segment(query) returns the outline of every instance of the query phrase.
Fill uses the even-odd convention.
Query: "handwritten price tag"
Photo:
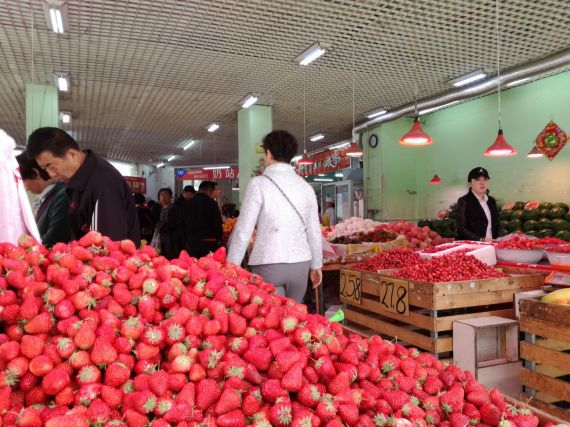
[[[362,285],[361,272],[349,270],[341,270],[340,275],[340,293],[341,299],[350,304],[361,304],[362,294]]]
[[[408,281],[398,279],[386,278],[380,282],[380,308],[383,310],[404,316],[409,316],[409,298]]]

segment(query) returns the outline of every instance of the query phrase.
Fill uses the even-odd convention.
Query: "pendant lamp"
[[[352,86],[352,128],[355,129],[355,66],[354,43],[354,39],[352,39]],[[345,153],[346,156],[358,158],[363,156],[363,151],[359,145],[357,137],[353,137],[353,140],[348,149]]]
[[[411,128],[399,141],[400,145],[411,146],[424,146],[432,144],[433,140],[423,129],[419,121],[419,117],[417,105],[418,94],[417,71],[417,48],[416,19],[416,1],[414,0],[413,5],[413,62],[414,84],[414,122]]]
[[[533,146],[532,150],[525,156],[528,158],[539,158],[544,156],[543,153],[538,150],[536,146]]]
[[[354,142],[353,142],[345,153],[346,156],[358,158],[363,156],[363,151],[360,147],[358,143]]]
[[[504,137],[501,122],[502,117],[501,114],[501,85],[500,62],[500,40],[499,17],[499,0],[496,0],[496,30],[497,52],[497,85],[498,89],[497,93],[498,107],[498,122],[499,128],[497,137],[492,145],[488,147],[484,154],[485,156],[494,157],[502,157],[516,155],[517,151],[510,145],[509,145]]]
[[[428,182],[431,184],[435,184],[433,185],[440,184],[443,182],[437,174],[435,174],[431,180]]]
[[[314,161],[310,157],[307,152],[306,145],[306,77],[305,70],[303,70],[303,129],[303,154],[301,158],[297,162],[298,165],[309,166],[313,165]]]

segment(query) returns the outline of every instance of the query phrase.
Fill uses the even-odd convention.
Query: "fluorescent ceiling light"
[[[338,178],[343,178],[344,176],[344,174],[342,173],[335,173],[335,177]]]
[[[183,146],[183,150],[185,151],[192,147],[196,142],[195,140],[191,139]]]
[[[311,142],[315,142],[321,140],[325,138],[325,135],[323,133],[319,133],[314,135],[309,138]]]
[[[341,144],[335,145],[334,146],[327,148],[330,150],[335,150],[345,148],[349,146],[350,146],[351,143],[350,142],[346,142]]]
[[[314,178],[314,181],[317,182],[332,182],[335,180],[331,178]]]
[[[258,97],[250,93],[241,101],[240,102],[242,108],[246,109],[253,105],[258,101]]]
[[[207,128],[207,131],[211,133],[215,132],[216,131],[220,128],[220,124],[216,122],[212,122],[214,123],[209,124]]]
[[[230,166],[224,165],[226,166],[220,166],[204,167],[203,170],[215,170],[226,169],[230,169]]]
[[[52,31],[58,34],[63,34],[64,32],[63,19],[61,10],[57,8],[50,7],[49,10],[51,26]]]
[[[60,119],[62,124],[67,124],[71,123],[71,112],[61,111],[60,114]]]
[[[295,162],[294,163],[301,159],[302,157],[302,155],[297,155],[299,156],[294,156],[291,160],[291,162]]]
[[[232,191],[239,191],[240,190],[239,187],[234,187],[233,186]]]
[[[66,92],[69,91],[69,79],[67,75],[61,74],[56,74],[56,82],[58,90],[62,92]]]
[[[506,84],[507,87],[510,87],[518,85],[531,80],[530,78],[522,78],[524,79],[519,79]]]
[[[419,111],[419,115],[423,115],[442,109],[446,108],[450,106],[458,103],[460,101],[454,101],[443,105],[434,107]]]
[[[167,158],[167,162],[171,162],[173,160],[177,157],[176,155],[172,155]]]
[[[318,174],[319,177],[323,177],[327,175],[325,174]]]
[[[484,79],[487,75],[483,69],[478,70],[474,71],[459,77],[451,80],[452,85],[456,87],[461,87],[480,80]]]
[[[162,162],[159,163],[155,166],[158,168],[164,167],[166,165]]]
[[[365,117],[369,118],[370,119],[383,115],[387,113],[387,109],[381,107],[364,113]]]
[[[300,63],[299,64],[304,66],[308,65],[324,54],[327,50],[318,42],[302,52],[295,60]]]

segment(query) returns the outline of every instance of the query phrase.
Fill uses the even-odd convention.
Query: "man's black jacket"
[[[470,189],[467,194],[458,199],[456,211],[457,231],[458,239],[463,240],[480,240],[486,237],[486,233],[488,222],[487,217],[476,195]],[[492,226],[492,237],[497,239],[499,231],[499,224],[498,211],[495,199],[489,196],[487,203],[491,214]]]

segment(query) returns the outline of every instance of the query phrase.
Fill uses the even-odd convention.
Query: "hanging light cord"
[[[303,123],[303,144],[304,152],[306,152],[306,70],[303,70]]]
[[[34,15],[32,6],[30,3],[31,17],[31,45],[32,43],[31,50],[31,79],[30,79],[33,84],[34,82],[34,76],[35,74],[34,63]]]
[[[352,127],[354,130],[355,126],[355,64],[354,43],[354,37],[352,40]]]
[[[417,44],[416,21],[416,0],[414,0],[413,5],[413,63],[414,85],[414,109],[416,117],[418,114],[417,102],[418,96],[417,67]]]
[[[502,123],[501,125],[502,120],[501,109],[501,86],[500,63],[500,39],[499,16],[499,0],[496,0],[496,30],[497,52],[497,74],[498,96],[498,115],[499,129],[502,129]]]

